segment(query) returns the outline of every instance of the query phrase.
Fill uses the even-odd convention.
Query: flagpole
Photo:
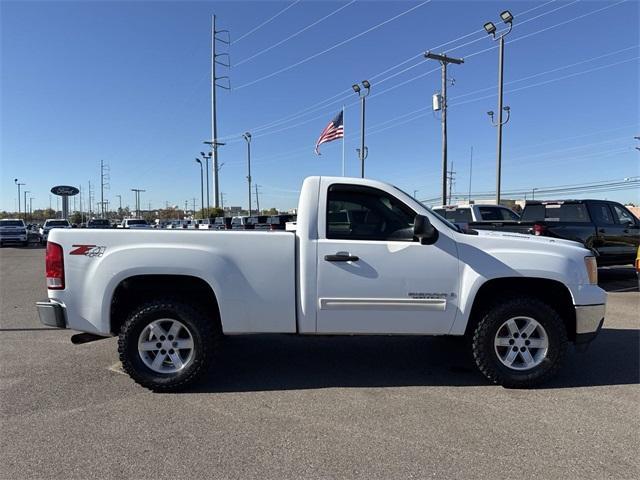
[[[342,175],[344,178],[345,174],[345,136],[344,125],[345,121],[344,117],[345,107],[343,104],[342,109],[343,130],[343,135],[342,156]]]

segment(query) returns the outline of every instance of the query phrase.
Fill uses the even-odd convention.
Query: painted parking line
[[[620,292],[633,291],[638,290],[638,287],[634,286],[632,287],[627,287],[619,289],[609,290],[609,292]]]

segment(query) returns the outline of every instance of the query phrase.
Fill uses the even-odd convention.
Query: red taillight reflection
[[[63,250],[60,245],[49,241],[46,248],[46,281],[48,289],[60,290],[65,288],[65,277],[64,273]]]
[[[544,235],[546,230],[546,226],[544,225],[538,224],[534,224],[533,227],[533,231],[534,235],[538,235],[539,236]]]

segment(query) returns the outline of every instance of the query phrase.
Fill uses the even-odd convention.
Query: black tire
[[[528,388],[536,386],[548,380],[555,375],[560,367],[566,353],[568,341],[565,324],[557,312],[547,304],[537,298],[525,297],[509,299],[489,309],[475,327],[471,341],[472,353],[476,364],[481,373],[492,383],[512,388]],[[542,361],[532,368],[525,370],[519,370],[507,367],[499,358],[494,341],[500,327],[508,320],[517,316],[530,317],[537,321],[546,331],[548,342],[547,352]]]
[[[134,381],[144,387],[157,392],[174,392],[182,390],[197,382],[211,365],[213,361],[217,341],[221,335],[220,323],[217,318],[211,318],[195,308],[179,300],[167,299],[147,302],[134,309],[122,327],[119,335],[118,350],[123,369]],[[193,359],[182,370],[172,373],[160,373],[153,370],[144,363],[138,351],[138,342],[140,335],[148,324],[159,319],[173,319],[178,320],[188,328],[193,339]]]

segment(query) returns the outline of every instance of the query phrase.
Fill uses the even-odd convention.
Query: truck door
[[[602,257],[601,263],[614,264],[624,262],[626,257],[634,257],[628,261],[632,261],[635,256],[635,251],[625,241],[625,235],[624,231],[627,227],[618,223],[610,206],[607,202],[602,201],[600,202],[591,202],[589,206],[591,214],[596,230],[596,238],[594,246]]]
[[[445,334],[451,329],[458,307],[458,261],[456,244],[449,232],[440,232],[438,239],[433,245],[423,245],[413,239],[413,223],[416,212],[396,197],[392,192],[368,186],[342,184],[322,185],[319,204],[327,209],[318,215],[318,241],[317,292],[318,298],[317,333],[398,333]]]

